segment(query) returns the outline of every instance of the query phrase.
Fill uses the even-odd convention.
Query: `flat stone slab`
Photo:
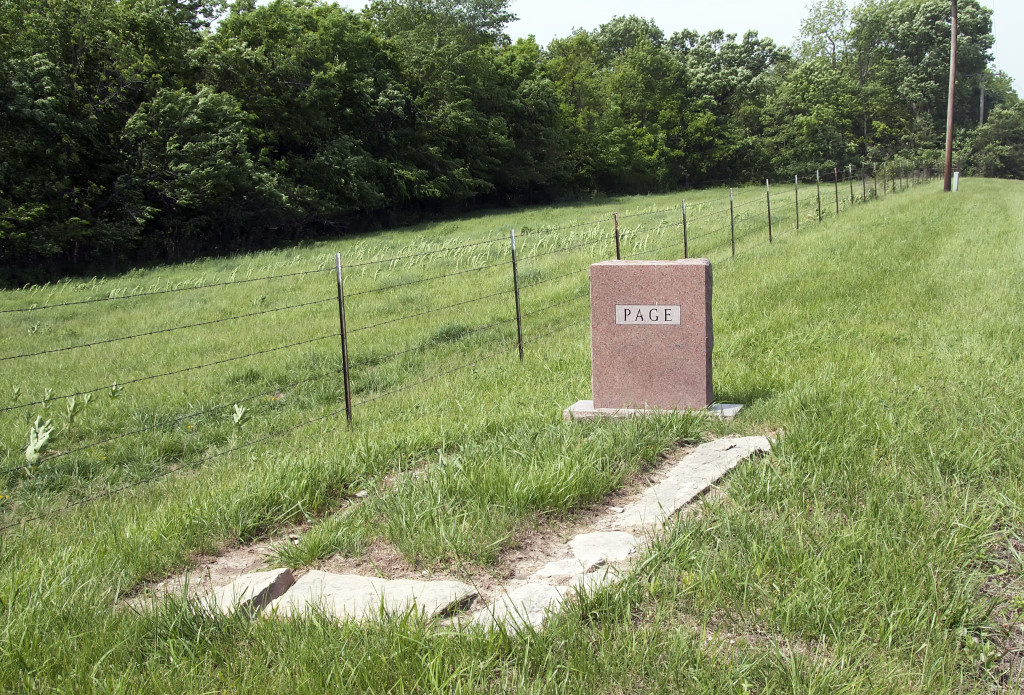
[[[629,558],[639,544],[638,539],[631,534],[621,531],[595,532],[577,535],[567,543],[573,554],[577,558],[585,565],[595,565],[605,562],[622,562]]]
[[[549,562],[534,573],[532,577],[545,578],[570,577],[580,574],[586,574],[592,572],[604,564],[605,560],[601,558],[591,558],[585,561],[575,557]]]
[[[282,617],[302,615],[315,607],[321,607],[329,614],[341,619],[366,619],[378,617],[382,610],[388,613],[400,613],[412,608],[432,618],[449,612],[455,607],[466,604],[477,596],[477,591],[471,586],[455,581],[386,580],[374,577],[335,574],[319,571],[311,571],[297,581],[285,595],[269,604],[266,613]]]
[[[762,436],[728,437],[700,445],[676,464],[662,481],[645,491],[640,499],[627,505],[622,514],[616,515],[611,524],[612,528],[628,529],[658,526],[744,460],[756,454],[769,453],[772,441]]]
[[[670,412],[701,412],[706,413],[710,416],[725,420],[732,420],[744,406],[740,404],[713,404],[701,409],[678,411],[674,410],[624,408],[595,408],[593,400],[580,400],[563,411],[563,419],[567,421],[576,420],[583,420],[606,417],[613,418],[643,417]]]
[[[279,568],[274,570],[244,574],[230,584],[215,589],[209,601],[209,605],[222,613],[230,614],[240,610],[252,614],[257,613],[273,600],[283,595],[296,582],[292,573],[288,568]]]
[[[532,582],[520,586],[507,593],[498,601],[486,607],[474,615],[473,622],[477,624],[494,626],[501,625],[511,629],[518,629],[529,625],[536,628],[541,627],[548,614],[557,609],[564,599],[566,589],[539,582]]]
[[[611,566],[606,566],[597,569],[596,571],[589,573],[575,575],[569,580],[569,585],[577,594],[582,593],[591,593],[618,580],[620,575],[619,570]]]

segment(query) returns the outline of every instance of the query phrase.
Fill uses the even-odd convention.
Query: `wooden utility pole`
[[[954,129],[954,106],[956,75],[956,67],[958,40],[958,23],[957,0],[951,0],[952,6],[951,39],[950,68],[948,101],[947,118],[947,128],[945,162],[944,191],[950,193],[952,186],[952,149]]]

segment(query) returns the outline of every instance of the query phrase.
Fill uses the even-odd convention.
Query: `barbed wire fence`
[[[317,423],[345,418],[352,427],[359,409],[504,356],[525,357],[528,347],[590,321],[583,309],[590,290],[585,280],[591,263],[611,259],[644,259],[676,249],[685,258],[727,251],[731,258],[740,250],[774,242],[779,234],[841,213],[842,209],[886,197],[936,177],[932,165],[895,163],[865,164],[795,175],[792,181],[765,181],[764,187],[730,188],[728,197],[674,206],[538,229],[527,228],[483,240],[344,264],[340,253],[333,264],[286,273],[21,307],[0,308],[0,315],[18,315],[110,304],[112,310],[126,302],[262,283],[331,280],[334,286],[315,299],[95,340],[0,356],[0,364],[52,359],[75,353],[231,323],[292,316],[315,309],[319,318],[335,322],[336,328],[294,341],[264,346],[151,373],[110,378],[21,401],[19,389],[14,387],[14,403],[0,408],[0,416],[23,413],[31,428],[28,448],[9,447],[0,471],[0,482],[7,490],[61,466],[73,471],[98,468],[88,460],[107,447],[139,440],[146,446],[144,435],[225,413],[239,423],[249,405],[265,400],[275,401],[317,383],[334,393],[323,412],[244,441],[208,442],[189,458],[187,446],[157,471],[41,511],[19,513],[10,495],[0,495],[0,534],[162,480],[183,469],[195,470],[210,462],[290,434]],[[341,364],[252,393],[220,398],[218,402],[54,450],[46,447],[52,428],[38,416],[32,425],[31,410],[65,402],[69,421],[101,391],[116,399],[124,389],[182,376],[199,376],[213,369],[328,342],[338,341]],[[394,310],[442,294],[436,288],[452,278],[470,276],[479,294],[403,313]],[[435,370],[425,369],[425,362],[400,363],[431,353],[440,353]],[[421,276],[409,277],[410,265],[431,266],[432,257],[443,272],[427,267]],[[467,311],[476,311],[485,321],[471,325]],[[460,320],[439,323],[436,319],[455,314]],[[565,308],[578,312],[566,321]],[[337,313],[323,311],[336,303]],[[357,285],[347,292],[346,280]],[[461,349],[474,339],[472,350]],[[380,344],[395,348],[379,351]]]

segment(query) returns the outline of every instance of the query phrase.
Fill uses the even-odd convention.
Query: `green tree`
[[[863,89],[865,108],[861,118],[865,150],[881,151],[885,154],[937,147],[944,135],[950,46],[951,4],[946,0],[869,0],[854,8],[850,42],[856,54],[857,80]],[[982,72],[988,67],[993,40],[991,32],[991,11],[974,0],[961,0],[958,6],[959,32],[958,70],[962,74]],[[977,122],[971,85],[967,80],[958,82],[956,122],[959,126],[971,127]]]
[[[421,173],[409,165],[396,136],[408,127],[409,96],[384,43],[375,36],[369,23],[337,5],[313,0],[278,0],[257,8],[253,0],[237,3],[197,55],[204,82],[235,97],[245,112],[252,115],[262,150],[260,154],[279,177],[279,189],[287,198],[297,224],[315,224],[339,215],[382,208],[413,196]]]
[[[848,58],[848,46],[850,39],[850,11],[845,0],[817,0],[808,7],[808,14],[801,22],[801,29],[797,42],[799,56],[802,61],[806,61],[823,58],[835,69]]]
[[[28,266],[15,260],[58,264],[119,255],[132,247],[141,230],[119,219],[114,184],[123,171],[120,139],[123,126],[140,105],[163,86],[178,86],[190,80],[189,53],[201,43],[203,33],[220,9],[219,2],[162,0],[7,0],[0,10],[0,182],[0,260],[15,270]]]
[[[268,209],[283,206],[284,199],[277,189],[277,178],[259,165],[252,155],[256,148],[255,117],[243,111],[237,99],[204,85],[195,94],[185,89],[162,90],[141,106],[125,125],[123,135],[128,163],[127,171],[118,179],[118,192],[123,201],[124,210],[136,224],[154,226],[165,233],[164,247],[194,249],[196,239],[207,235],[211,229],[232,230],[236,237]]]
[[[1018,102],[1009,107],[999,107],[992,111],[987,122],[977,130],[974,141],[973,164],[984,176],[994,176],[1018,179],[1024,179],[1024,102]]]

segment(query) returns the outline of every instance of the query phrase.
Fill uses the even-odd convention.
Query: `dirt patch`
[[[1024,557],[1024,543],[1018,534],[1003,532],[1001,541],[996,543],[992,550],[993,559],[987,570],[988,577],[981,590],[982,595],[989,600],[994,599],[998,602],[991,616],[997,628],[997,633],[992,641],[996,649],[996,654],[992,664],[986,664],[984,650],[980,654],[980,668],[993,673],[1002,692],[1024,692],[1024,578],[1020,573],[1021,567],[1019,558]]]
[[[123,604],[130,607],[141,608],[165,596],[174,595],[180,596],[185,593],[192,598],[209,595],[214,588],[229,584],[244,574],[267,569],[273,548],[276,544],[294,542],[310,525],[294,526],[281,534],[252,545],[228,548],[218,555],[195,555],[190,563],[192,568],[184,573],[158,581],[145,583],[132,595],[124,600]]]
[[[373,576],[389,580],[396,579],[423,579],[432,577],[431,571],[417,568],[408,562],[402,554],[392,546],[382,541],[377,540],[372,543],[357,557],[334,556],[317,564],[314,569],[340,574],[356,574],[364,576]]]

